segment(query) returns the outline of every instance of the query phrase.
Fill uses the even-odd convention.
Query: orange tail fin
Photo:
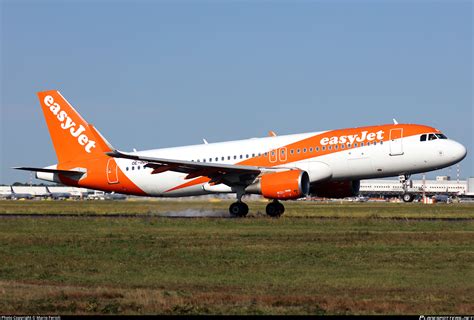
[[[73,161],[90,159],[104,157],[104,153],[110,151],[110,145],[96,130],[93,126],[89,125],[58,91],[53,91],[37,92],[40,102],[54,147],[56,152],[59,164]]]

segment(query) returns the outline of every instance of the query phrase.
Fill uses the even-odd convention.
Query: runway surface
[[[188,209],[190,210],[164,212],[160,213],[142,214],[119,214],[115,213],[111,214],[75,213],[67,213],[53,214],[49,213],[45,214],[16,213],[12,214],[8,213],[0,214],[0,219],[5,218],[35,218],[39,219],[44,218],[101,218],[105,219],[142,218],[207,218],[242,219],[260,219],[264,218],[273,219],[279,219],[277,218],[271,218],[264,215],[250,216],[243,218],[235,217],[224,211],[203,211]],[[366,217],[365,219],[408,221],[474,221],[474,218],[458,217],[425,217],[415,217],[411,218],[407,217]],[[287,217],[283,216],[280,218],[293,219],[308,219],[331,220],[352,219],[364,219],[359,217],[335,216],[289,216]]]

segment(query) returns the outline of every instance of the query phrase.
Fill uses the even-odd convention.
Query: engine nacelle
[[[353,197],[358,195],[360,187],[360,180],[355,180],[351,181],[334,181],[324,182],[320,184],[315,184],[311,186],[311,194],[319,197],[332,198],[338,198]]]
[[[310,185],[308,173],[306,171],[298,170],[289,170],[287,171],[263,174],[259,180],[259,181],[247,187],[245,192],[250,193],[260,194],[266,198],[284,200],[297,199],[307,195],[310,190]]]

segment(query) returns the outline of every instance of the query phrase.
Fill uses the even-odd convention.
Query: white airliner
[[[15,169],[36,171],[37,178],[67,185],[133,195],[161,197],[178,197],[202,195],[216,193],[236,193],[237,201],[229,207],[231,215],[244,216],[248,213],[248,206],[241,201],[244,194],[259,194],[271,200],[265,209],[269,216],[280,216],[284,211],[284,206],[278,200],[296,199],[310,195],[339,198],[357,195],[360,179],[400,176],[405,181],[412,174],[430,171],[450,166],[462,160],[466,155],[466,148],[458,142],[449,139],[437,129],[425,125],[407,124],[393,124],[343,129],[269,137],[143,151],[125,152],[116,150],[92,125],[87,123],[58,91],[45,91],[38,94],[58,160],[57,164],[43,168],[21,167]]]

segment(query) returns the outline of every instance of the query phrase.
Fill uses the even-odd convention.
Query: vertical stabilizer
[[[94,158],[103,157],[105,152],[110,151],[107,147],[109,145],[101,135],[96,133],[95,129],[89,125],[58,91],[53,90],[51,91],[39,92],[38,95],[43,112],[58,160],[59,164],[72,161],[92,159]]]

